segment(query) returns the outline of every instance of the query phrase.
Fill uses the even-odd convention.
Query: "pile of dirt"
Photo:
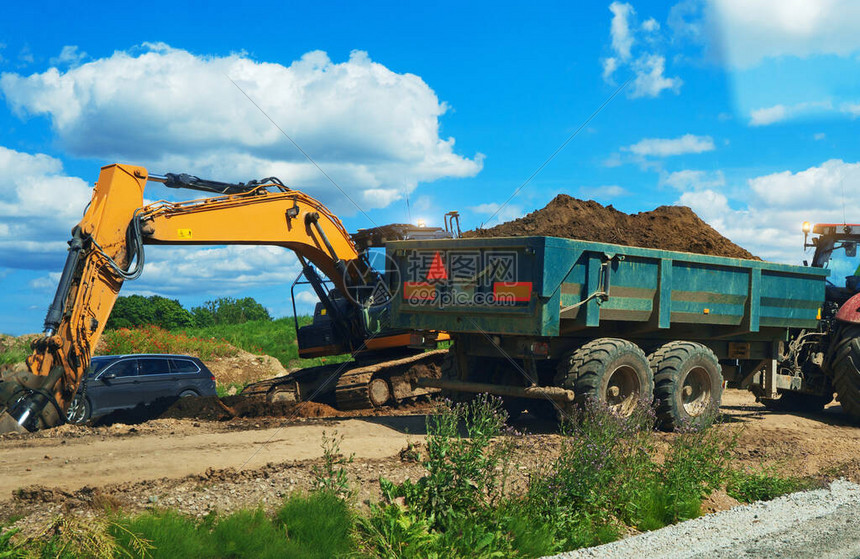
[[[300,402],[281,402],[269,403],[264,398],[250,397],[239,395],[220,398],[215,396],[195,398],[180,398],[162,413],[157,416],[161,419],[194,419],[210,421],[223,421],[233,419],[237,417],[271,417],[304,418],[337,417],[341,415],[339,411],[328,405],[312,401]]]
[[[687,206],[661,206],[651,211],[628,215],[610,206],[604,206],[592,200],[584,201],[564,194],[560,194],[545,207],[521,218],[486,229],[478,229],[464,233],[465,237],[551,236],[640,247],[737,258],[760,260],[756,256],[724,237],[701,219]]]
[[[257,355],[237,348],[235,356],[227,357],[217,357],[210,360],[203,360],[207,367],[214,375],[218,383],[223,385],[236,384],[242,385],[288,374],[288,372],[277,358],[267,355]]]

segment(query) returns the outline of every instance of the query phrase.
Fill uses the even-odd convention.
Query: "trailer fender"
[[[839,321],[849,323],[860,324],[860,293],[853,296],[845,303],[841,306],[837,313],[835,318]]]

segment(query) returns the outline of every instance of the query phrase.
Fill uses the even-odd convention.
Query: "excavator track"
[[[319,366],[300,370],[285,376],[270,379],[249,385],[242,391],[242,395],[264,397],[271,403],[312,400],[335,404],[338,410],[370,409],[398,403],[417,397],[434,393],[437,389],[417,387],[417,378],[439,378],[442,362],[448,350],[436,350],[396,359],[374,363],[351,362]]]

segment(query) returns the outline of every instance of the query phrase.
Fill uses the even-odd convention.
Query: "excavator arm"
[[[26,370],[17,371],[0,382],[0,432],[29,431],[62,423],[67,408],[90,364],[90,359],[124,281],[138,277],[144,264],[143,244],[200,245],[246,244],[282,246],[296,252],[307,274],[315,276],[314,266],[355,302],[353,315],[337,317],[345,352],[367,337],[368,320],[363,308],[373,307],[373,299],[379,277],[362,258],[339,219],[318,201],[273,179],[235,184],[205,181],[189,175],[149,175],[145,168],[123,165],[104,166],[93,191],[92,200],[79,224],[73,229],[67,258],[58,287],[47,315],[43,335],[33,342],[33,352],[27,359]],[[161,182],[170,187],[197,189],[224,195],[178,203],[162,201],[143,206],[143,193],[147,181]],[[312,286],[331,313],[344,313],[333,305],[320,281]]]

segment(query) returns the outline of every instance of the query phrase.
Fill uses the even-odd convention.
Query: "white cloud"
[[[474,213],[492,216],[489,220],[484,223],[483,226],[490,226],[512,220],[523,216],[523,207],[509,204],[502,207],[500,203],[492,202],[490,203],[485,203],[468,208]]]
[[[31,155],[0,146],[0,267],[36,268],[61,264],[62,255],[72,227],[80,220],[84,208],[91,198],[91,189],[85,181],[64,174],[62,164],[59,160],[44,154]]]
[[[751,111],[750,116],[750,126],[764,126],[796,118],[815,114],[832,110],[832,104],[828,101],[820,102],[807,102],[790,105],[786,105],[780,104]],[[843,112],[848,112],[844,108]]]
[[[719,188],[725,186],[726,182],[723,172],[719,170],[711,172],[698,170],[684,170],[661,175],[660,183],[682,191],[699,191],[707,189]]]
[[[636,76],[633,82],[633,88],[630,94],[631,98],[646,97],[658,97],[663,90],[671,90],[677,94],[683,82],[679,77],[669,78],[664,76],[665,66],[665,57],[655,54],[640,57],[633,65]]]
[[[860,3],[852,0],[712,0],[708,3],[709,9],[708,19],[720,36],[720,42],[730,66],[741,68],[755,67],[765,59],[789,56],[804,58],[815,55],[826,55],[847,56],[860,51],[860,36],[856,31],[860,23]]]
[[[677,203],[690,206],[704,219],[722,233],[751,252],[770,260],[798,264],[804,259],[800,226],[803,221],[841,223],[845,220],[856,222],[860,212],[860,201],[851,195],[853,185],[860,183],[860,162],[850,163],[834,159],[798,172],[785,171],[752,178],[734,196],[738,204],[732,205],[724,194],[709,189],[683,193]]]
[[[414,189],[418,183],[446,177],[470,177],[481,171],[483,156],[477,153],[472,159],[454,153],[454,139],[439,137],[439,119],[449,108],[418,75],[396,73],[356,50],[346,62],[333,63],[323,51],[310,52],[288,66],[252,60],[247,55],[199,56],[161,44],[146,44],[130,52],[120,51],[63,72],[55,68],[28,76],[5,72],[0,78],[0,87],[10,107],[19,115],[47,115],[61,145],[74,156],[141,163],[158,172],[186,172],[218,180],[246,180],[275,174],[287,183],[310,192],[338,212],[353,213],[354,207],[298,152],[272,123],[230,82],[229,77],[365,208],[383,207]]]
[[[860,103],[845,103],[840,106],[841,112],[849,115],[854,118],[860,117]]]
[[[614,57],[608,57],[602,61],[603,67],[603,79],[608,83],[612,83],[612,77],[614,73],[618,68],[618,60]]]
[[[305,305],[312,306],[319,302],[319,298],[313,292],[305,290],[306,291],[297,292],[295,297],[297,305],[301,303]]]
[[[25,44],[19,52],[18,56],[19,66],[25,66],[29,64],[32,64],[35,60],[34,56],[29,46]]]
[[[653,17],[648,19],[642,23],[642,29],[647,32],[652,32],[656,31],[660,29],[660,25]]]
[[[698,136],[691,134],[686,134],[680,137],[672,139],[650,138],[646,138],[632,145],[620,149],[627,151],[639,157],[664,157],[700,153],[715,150],[713,139],[709,136]]]
[[[610,28],[611,49],[614,55],[602,59],[601,63],[603,68],[602,77],[606,83],[614,84],[614,74],[623,68],[632,71],[633,77],[632,86],[628,93],[631,98],[650,97],[657,97],[663,92],[669,90],[678,93],[683,82],[679,77],[665,77],[666,65],[665,56],[655,51],[662,38],[659,34],[660,24],[652,16],[640,25],[636,22],[636,12],[630,4],[614,1],[609,8],[612,13]],[[637,33],[644,36],[640,42],[636,37]]]
[[[817,133],[813,135],[814,140],[819,141],[823,140],[826,138],[826,134],[822,132],[818,133]]]
[[[52,65],[62,65],[77,66],[87,57],[87,53],[78,50],[78,47],[74,45],[65,45],[58,56],[50,59],[49,62]]]
[[[610,26],[610,31],[612,47],[622,61],[627,61],[631,55],[631,50],[634,40],[630,28],[631,26],[630,21],[635,15],[635,11],[630,4],[615,1],[608,7],[613,15]]]
[[[584,198],[597,199],[607,199],[616,198],[627,195],[628,191],[622,187],[617,185],[603,185],[605,186],[589,187],[581,187],[579,190],[579,195]]]

